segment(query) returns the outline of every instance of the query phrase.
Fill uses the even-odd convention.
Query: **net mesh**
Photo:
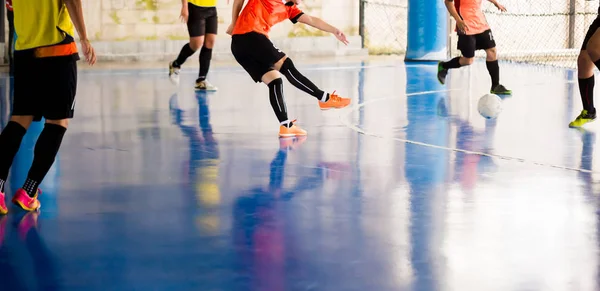
[[[584,38],[589,26],[597,16],[598,2],[581,0],[567,1],[541,0],[501,0],[501,4],[506,7],[507,12],[501,12],[491,3],[484,4],[484,12],[493,32],[495,38],[500,59],[523,62],[574,68]],[[478,52],[477,56],[485,56],[484,52]]]
[[[598,1],[576,0],[557,1],[553,0],[499,0],[500,4],[506,6],[507,12],[501,12],[491,3],[484,1],[483,6],[484,12],[493,32],[497,45],[499,58],[504,60],[575,68],[578,54],[587,30],[598,14]],[[361,0],[364,8],[362,23],[364,28],[364,34],[365,46],[371,54],[402,54],[406,52],[407,40],[407,22],[408,0]],[[457,34],[453,33],[451,38],[453,42],[449,44],[449,54],[455,56],[460,54],[456,47]],[[478,51],[476,56],[481,57],[485,56],[484,52]]]
[[[405,54],[407,45],[407,24],[408,0],[361,0],[364,8],[364,16],[362,20],[364,29],[364,43],[370,54],[380,55],[383,54]]]

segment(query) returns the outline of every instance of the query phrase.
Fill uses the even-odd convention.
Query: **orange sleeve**
[[[288,17],[293,23],[297,23],[298,19],[304,14],[303,11],[298,8],[297,5],[293,4],[292,5],[286,4],[287,14],[288,12]],[[287,3],[291,3],[293,2],[289,2]]]

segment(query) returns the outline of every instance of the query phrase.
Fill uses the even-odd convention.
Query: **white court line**
[[[168,70],[156,68],[142,68],[138,69],[134,68],[130,69],[119,68],[114,71],[106,71],[112,69],[108,68],[99,69],[81,70],[82,75],[155,75],[168,74]],[[376,68],[383,68],[396,67],[400,68],[411,67],[427,67],[432,65],[420,64],[409,64],[405,65],[393,64],[376,64],[372,65],[344,66],[324,66],[302,67],[298,68],[304,71],[318,71],[341,70],[354,70]],[[211,71],[220,72],[245,72],[244,68],[232,67],[223,67],[214,69]],[[197,70],[189,68],[180,70],[180,75],[187,75],[196,74]]]
[[[117,71],[106,71],[111,69],[109,68],[103,69],[82,71],[83,74],[88,75],[157,75],[168,74],[168,70],[163,70],[155,68],[141,69],[114,69]],[[366,65],[364,66],[342,66],[338,67],[334,66],[324,67],[310,67],[300,68],[301,70],[306,71],[314,71],[337,70],[352,70],[373,68],[394,67],[396,65]],[[226,67],[212,69],[212,71],[217,72],[245,72],[242,68]],[[190,68],[191,69],[180,70],[180,75],[187,75],[196,74],[198,70],[194,70]]]
[[[500,159],[520,162],[523,163],[527,163],[539,166],[548,167],[566,170],[575,171],[586,173],[600,173],[595,171],[545,163],[533,161],[522,158],[492,154],[482,152],[472,151],[456,148],[446,147],[395,137],[387,137],[385,136],[367,132],[349,122],[349,116],[366,105],[383,100],[391,100],[399,98],[397,97],[388,97],[384,98],[380,98],[364,102],[356,105],[350,111],[346,113],[347,118],[343,118],[343,114],[339,115],[340,120],[343,124],[343,125],[356,132],[364,135],[384,139],[389,139],[406,143],[444,150],[483,156]],[[461,89],[451,89],[449,90],[445,90],[429,91],[405,94],[405,97],[431,94],[449,92]]]

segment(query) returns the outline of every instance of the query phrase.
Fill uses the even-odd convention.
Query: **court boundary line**
[[[97,69],[91,68],[89,69],[81,69],[81,75],[97,75],[95,76],[104,75],[155,75],[168,74],[168,70],[161,68],[144,68],[134,69],[118,68],[114,69],[108,68],[101,68]],[[420,64],[409,64],[405,65],[395,64],[383,64],[361,65],[347,65],[337,66],[333,65],[321,66],[317,64],[313,65],[309,65],[304,67],[299,67],[300,70],[305,71],[323,71],[346,70],[355,70],[375,68],[388,68],[397,67],[401,68],[408,67],[426,67],[432,65]],[[220,72],[245,72],[243,68],[235,66],[214,67],[213,71]],[[197,68],[187,68],[180,70],[180,75],[188,75],[197,74]]]
[[[545,167],[593,174],[594,173],[600,173],[600,172],[584,169],[539,162],[523,158],[481,152],[442,146],[395,137],[388,137],[366,131],[359,127],[351,124],[349,116],[367,105],[380,101],[397,99],[397,97],[384,97],[371,100],[360,103],[353,107],[349,111],[341,113],[338,116],[342,124],[348,128],[360,134],[377,138],[391,140],[408,144],[412,144],[442,150],[482,156],[504,160]],[[442,93],[461,90],[462,89],[449,89],[445,90],[441,90],[417,92],[404,94],[405,97]]]

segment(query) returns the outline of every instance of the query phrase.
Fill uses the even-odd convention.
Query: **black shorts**
[[[249,32],[249,33],[232,36],[231,49],[232,53],[239,64],[247,71],[254,81],[258,83],[261,82],[262,76],[268,72],[274,69],[274,64],[276,63],[286,56],[283,52],[276,47],[274,45],[265,35],[255,32]]]
[[[596,18],[590,26],[587,32],[583,42],[581,50],[586,50],[587,45],[589,41],[593,35],[600,27],[600,16]]]
[[[474,35],[470,35],[458,34],[458,43],[457,47],[461,52],[463,57],[468,58],[474,58],[476,50],[485,50],[495,48],[496,44],[491,30],[487,30],[479,34]]]
[[[52,120],[68,119],[73,118],[74,114],[75,100],[77,84],[77,64],[78,57],[72,56],[49,57],[43,58],[35,58],[32,51],[15,51],[14,58],[15,67],[14,70],[14,102],[12,114],[17,116],[30,115],[34,116],[34,121],[39,121],[42,117]]]
[[[216,7],[201,7],[188,3],[188,12],[189,12],[187,24],[189,35],[191,37],[196,37],[203,36],[206,34],[217,34],[218,30],[218,20],[217,11]]]

